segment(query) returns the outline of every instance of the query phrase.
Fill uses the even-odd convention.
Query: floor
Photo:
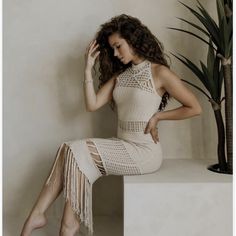
[[[122,236],[123,234],[123,221],[122,216],[96,216],[95,214],[94,219],[94,232],[95,232],[93,236]],[[43,228],[41,229],[35,230],[32,235],[33,236],[58,236],[59,234],[59,223],[53,222],[51,222]],[[12,218],[11,221],[13,222],[8,222],[8,225],[11,225],[11,229],[3,228],[3,234],[1,235],[8,236],[15,236],[20,234],[19,229],[16,224],[17,220]],[[81,228],[81,232],[75,236],[85,236],[87,235],[85,230],[83,226]],[[9,217],[8,220],[10,220]]]

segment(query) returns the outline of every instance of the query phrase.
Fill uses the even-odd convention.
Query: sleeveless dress
[[[80,221],[86,226],[90,235],[93,234],[92,196],[92,187],[94,182],[103,175],[91,156],[91,153],[88,147],[87,141],[91,141],[96,148],[105,170],[105,175],[140,175],[155,172],[160,168],[162,161],[162,149],[159,142],[154,143],[150,133],[144,134],[145,127],[153,114],[157,112],[162,99],[155,90],[151,69],[151,62],[145,60],[137,65],[133,64],[117,77],[116,84],[113,91],[113,96],[117,109],[118,120],[117,131],[117,137],[107,138],[89,138],[64,142],[57,151],[56,158],[53,168],[46,184],[49,184],[52,180],[52,176],[63,146],[65,159],[64,168],[64,198],[69,199],[73,210],[79,217]]]

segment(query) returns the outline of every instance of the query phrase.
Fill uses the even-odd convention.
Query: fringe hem
[[[81,172],[73,155],[71,148],[67,144],[63,143],[60,147],[57,152],[56,157],[51,173],[46,182],[46,185],[49,185],[52,181],[52,187],[54,184],[56,179],[52,180],[53,173],[54,173],[64,145],[66,146],[65,151],[63,155],[64,163],[63,196],[65,200],[70,202],[72,209],[76,214],[79,218],[81,224],[82,222],[88,230],[88,235],[93,235],[93,224],[92,201],[92,185],[89,181],[87,177]]]

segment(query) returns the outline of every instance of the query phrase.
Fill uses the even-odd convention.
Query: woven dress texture
[[[118,120],[117,129],[117,136],[110,138],[90,138],[70,141],[62,143],[58,150],[52,171],[47,181],[47,185],[52,182],[52,176],[60,155],[64,155],[64,186],[63,190],[65,199],[70,200],[73,210],[78,216],[80,220],[87,227],[89,235],[93,234],[92,194],[92,187],[94,182],[103,175],[98,167],[95,163],[88,148],[88,141],[92,142],[100,157],[106,175],[140,175],[155,172],[160,168],[162,161],[162,149],[160,143],[154,143],[150,133],[144,134],[145,127],[152,116],[157,111],[162,99],[156,91],[155,88],[151,71],[151,62],[145,60],[137,65],[133,64],[117,77],[116,84],[113,92],[113,96],[117,109]]]

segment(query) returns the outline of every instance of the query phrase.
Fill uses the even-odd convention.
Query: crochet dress
[[[46,183],[51,183],[54,170],[58,161],[60,155],[63,149],[64,161],[63,181],[64,185],[63,191],[65,199],[70,201],[73,210],[78,216],[81,222],[87,227],[89,234],[93,234],[92,196],[92,187],[94,182],[100,177],[104,175],[140,175],[157,171],[162,163],[162,150],[159,142],[155,144],[150,134],[144,134],[145,127],[153,114],[157,112],[162,99],[158,94],[155,89],[151,71],[151,62],[146,60],[137,65],[133,64],[117,77],[116,84],[113,91],[113,97],[116,104],[118,118],[117,137],[107,138],[91,138],[69,141],[63,143],[58,150],[52,171]],[[88,146],[95,147],[102,163],[94,160]]]

